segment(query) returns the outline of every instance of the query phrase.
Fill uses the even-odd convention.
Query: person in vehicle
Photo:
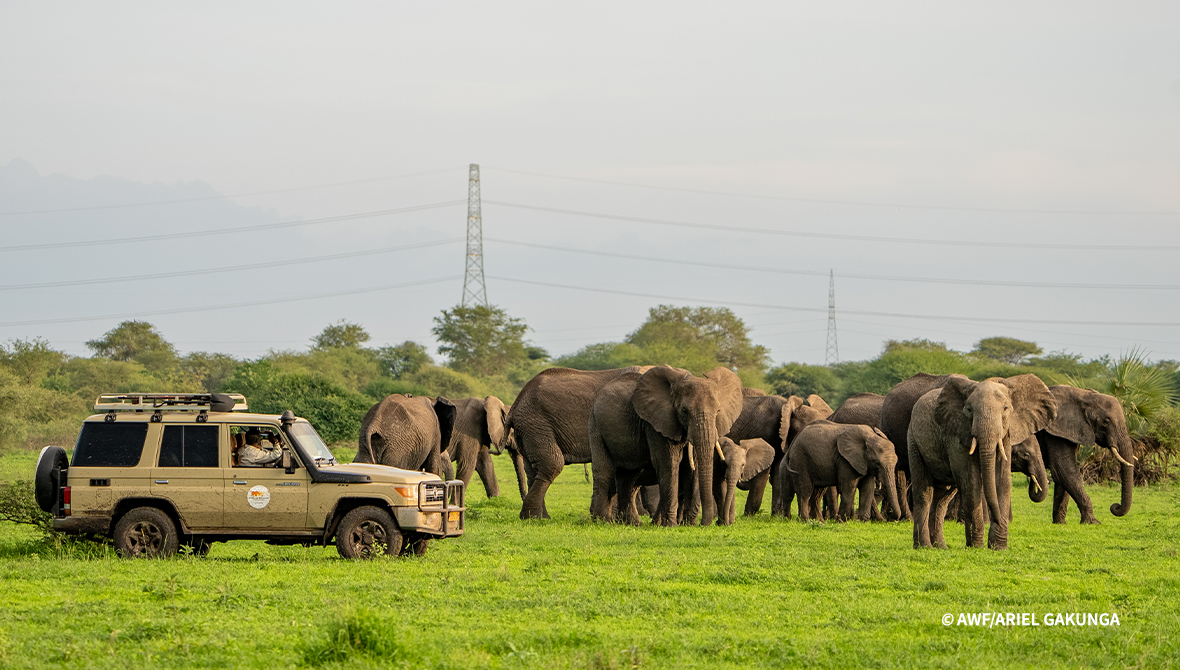
[[[282,457],[282,448],[271,442],[262,440],[262,433],[256,428],[249,428],[246,433],[244,445],[238,449],[238,465],[255,467],[273,464]]]

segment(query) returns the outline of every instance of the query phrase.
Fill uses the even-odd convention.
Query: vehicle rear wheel
[[[382,554],[396,556],[403,546],[403,537],[390,515],[383,509],[373,506],[362,506],[348,512],[341,521],[336,532],[336,545],[338,552],[342,557],[350,559],[367,559]]]
[[[122,556],[130,558],[139,557],[165,558],[174,555],[178,549],[179,543],[175,524],[169,516],[161,510],[153,507],[140,507],[132,510],[123,516],[115,526],[114,541],[117,549]]]

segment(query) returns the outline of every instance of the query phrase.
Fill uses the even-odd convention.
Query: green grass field
[[[1074,509],[1069,526],[1051,526],[1049,507],[1016,496],[1008,552],[963,549],[961,525],[947,524],[948,551],[914,551],[910,524],[803,524],[762,515],[727,528],[633,528],[591,522],[587,516],[590,488],[579,465],[568,468],[549,493],[550,521],[521,521],[514,477],[508,460],[497,459],[504,498],[487,500],[477,480],[470,489],[468,532],[464,538],[434,543],[425,558],[347,562],[332,548],[283,548],[252,542],[217,544],[206,558],[124,561],[109,552],[39,544],[36,532],[0,523],[0,667],[416,667],[479,668],[836,667],[1174,667],[1180,664],[1180,487],[1137,488],[1132,513],[1120,520],[1106,512],[1118,489],[1090,487],[1102,526],[1080,526]],[[981,612],[1080,613],[1117,613],[1119,626],[943,626],[943,615]],[[0,457],[0,479],[31,478],[35,452]]]

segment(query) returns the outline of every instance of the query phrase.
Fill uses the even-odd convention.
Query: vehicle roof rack
[[[95,402],[94,410],[111,412],[120,411],[161,411],[180,412],[184,411],[215,412],[240,411],[248,409],[245,398],[242,394],[202,393],[126,393],[124,394],[101,394]]]

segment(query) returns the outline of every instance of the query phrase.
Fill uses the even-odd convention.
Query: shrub
[[[281,373],[271,361],[244,363],[221,387],[222,392],[237,392],[245,395],[252,411],[268,414],[280,414],[287,410],[310,421],[325,441],[330,443],[358,439],[361,419],[373,403],[371,398],[348,389],[322,376],[304,373]]]

